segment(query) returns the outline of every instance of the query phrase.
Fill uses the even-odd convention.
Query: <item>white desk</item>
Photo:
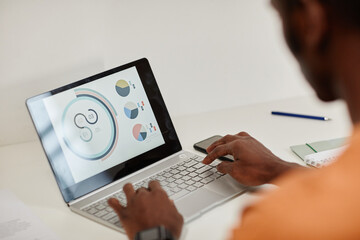
[[[300,163],[299,159],[290,151],[289,146],[309,142],[347,136],[351,134],[351,126],[346,109],[343,104],[338,102],[330,105],[320,103],[313,97],[302,97],[273,102],[222,110],[195,115],[180,117],[173,119],[178,134],[184,149],[192,150],[193,143],[215,134],[236,133],[240,131],[247,131],[263,143],[276,154],[286,160]],[[98,224],[72,212],[68,209],[63,200],[39,142],[39,141],[0,147],[0,189],[7,189],[11,191],[40,217],[47,226],[63,239],[71,240],[76,239],[96,240],[100,239],[113,240],[126,239],[125,235]],[[226,239],[232,227],[239,218],[240,211],[255,197],[250,194],[244,194],[210,211],[187,225],[188,231],[185,239]],[[324,115],[333,118],[329,122],[274,116],[269,113],[273,110]]]

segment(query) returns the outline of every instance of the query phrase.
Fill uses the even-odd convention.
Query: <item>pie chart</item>
[[[133,128],[133,135],[136,140],[140,141],[140,142],[145,140],[147,136],[147,132],[146,128],[142,125],[140,124],[136,124]]]
[[[128,83],[126,83],[128,82],[124,80],[120,80],[118,81],[117,82],[115,88],[118,94],[123,97],[127,97],[129,95],[130,91],[130,87]]]
[[[138,112],[138,108],[136,104],[132,102],[129,102],[125,104],[124,109],[125,115],[130,119],[134,119],[138,116],[139,110]]]

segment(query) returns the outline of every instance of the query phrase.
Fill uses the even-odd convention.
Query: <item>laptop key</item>
[[[165,180],[170,183],[175,181],[176,179],[172,177],[170,177]]]
[[[198,176],[197,176],[192,179],[192,180],[196,182],[199,182],[203,179]]]
[[[187,183],[185,184],[192,185],[195,183],[193,180],[189,180],[185,182]]]
[[[193,160],[190,158],[188,158],[188,159],[183,162],[185,163],[187,163]]]
[[[159,181],[162,181],[166,179],[162,176],[158,176],[156,179]]]
[[[184,163],[184,167],[188,168],[193,166],[199,163],[193,160],[191,160],[191,161],[185,164]]]
[[[190,179],[191,179],[191,177],[187,175],[185,176],[184,176],[181,178],[182,180],[187,181]]]
[[[89,207],[86,207],[80,210],[87,212],[93,207],[91,206],[87,206]]]
[[[115,194],[115,198],[116,197],[120,199],[121,199],[125,198],[125,194],[122,192]]]
[[[196,177],[197,175],[197,174],[193,172],[188,175],[188,176],[192,177]]]
[[[184,189],[188,187],[188,185],[184,183],[183,183],[178,186],[183,189]]]
[[[217,174],[219,173],[215,173],[212,175],[211,176],[217,179],[221,177],[223,175]]]
[[[204,178],[205,178],[213,174],[212,172],[208,171],[206,172],[205,172],[199,175],[199,177]]]
[[[177,174],[173,176],[175,179],[179,179],[183,177],[181,176],[183,175]]]
[[[204,166],[203,164],[203,167],[197,170],[196,173],[200,174],[205,172],[209,170],[210,168],[211,170],[211,167],[207,165]]]
[[[165,173],[163,176],[167,178],[171,177],[172,175],[169,173]]]
[[[185,170],[179,173],[184,176],[188,174],[189,174],[189,172]]]
[[[209,183],[214,180],[215,179],[213,179],[209,177],[206,178],[200,181],[205,184]]]
[[[99,205],[96,207],[98,210],[102,210],[106,208],[104,205]]]
[[[118,216],[113,217],[112,219],[108,220],[108,222],[114,224],[118,222],[119,222],[119,220]]]
[[[162,176],[166,173],[163,171],[157,174],[158,176]]]
[[[179,179],[175,181],[176,184],[180,184],[184,183],[184,180],[180,179]]]
[[[174,174],[178,174],[180,172],[178,170],[174,169],[169,173]]]
[[[121,205],[126,206],[126,202],[127,203],[125,199],[119,199],[119,203],[120,201]]]
[[[90,214],[95,214],[98,210],[94,208],[90,208],[90,209],[86,211]]]
[[[182,171],[184,171],[186,168],[183,166],[179,166],[177,169],[177,170]]]
[[[107,211],[106,210],[102,210],[98,212],[94,215],[96,216],[99,217],[105,216],[103,215],[107,214]]]
[[[209,177],[213,179],[214,179],[214,180],[218,178],[216,174],[209,175]],[[221,176],[219,175],[218,175],[219,177]]]
[[[210,165],[210,166],[215,167],[220,164],[220,161],[217,160],[213,161]]]
[[[102,219],[107,220],[108,220],[116,216],[116,213],[115,212],[111,212],[102,217]]]
[[[196,160],[200,158],[200,157],[196,155],[192,155],[194,156],[190,157],[190,159]]]
[[[189,193],[191,192],[185,189],[182,189],[182,190],[178,192],[171,197],[171,199],[175,200],[180,198],[188,194]]]
[[[201,163],[197,163],[197,164],[193,166],[194,168],[199,169],[205,166],[205,165]]]
[[[165,181],[161,181],[160,184],[163,188],[164,187],[168,185],[169,183]]]
[[[196,187],[192,186],[188,186],[186,189],[190,191],[193,191],[197,189]]]
[[[167,187],[162,188],[164,189],[164,190],[167,194],[169,196],[173,195],[174,193],[172,190]]]

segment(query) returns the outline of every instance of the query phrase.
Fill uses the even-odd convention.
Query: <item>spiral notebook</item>
[[[308,165],[313,167],[320,168],[326,166],[330,164],[337,159],[337,157],[341,155],[344,151],[346,149],[346,145],[348,138],[339,138],[323,141],[315,142],[292,146],[290,147],[293,152],[299,157]]]

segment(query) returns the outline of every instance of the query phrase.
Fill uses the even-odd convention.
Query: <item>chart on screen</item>
[[[132,102],[129,102],[125,104],[124,109],[125,115],[130,119],[135,119],[138,115],[139,111],[137,106],[136,104]]]
[[[122,97],[127,97],[129,95],[130,91],[130,87],[127,81],[123,80],[118,80],[120,81],[117,81],[115,88],[117,93]]]
[[[145,140],[147,136],[147,132],[146,128],[142,125],[140,124],[136,124],[133,128],[133,135],[135,139],[139,141],[143,141]]]

